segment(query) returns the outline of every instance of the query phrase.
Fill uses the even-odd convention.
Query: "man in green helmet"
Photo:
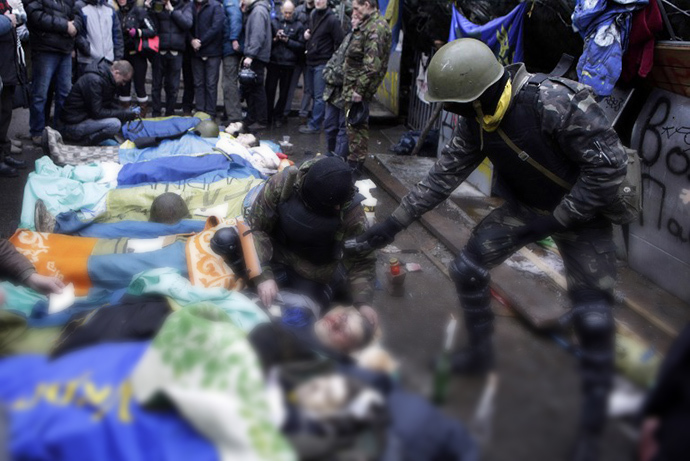
[[[617,190],[627,171],[627,153],[589,88],[569,79],[528,74],[523,64],[500,65],[490,48],[478,40],[463,38],[445,45],[432,58],[428,71],[428,101],[443,102],[446,110],[460,115],[452,139],[426,177],[403,198],[400,206],[383,222],[375,225],[358,239],[379,248],[393,241],[396,234],[447,198],[487,156],[491,160],[497,173],[497,188],[507,200],[478,224],[460,255],[450,264],[449,271],[456,285],[470,345],[454,354],[453,365],[455,372],[487,372],[495,366],[492,343],[493,315],[490,306],[489,271],[526,244],[552,236],[562,255],[567,274],[568,292],[573,305],[571,317],[580,345],[580,364],[583,394],[579,432],[572,459],[580,461],[598,459],[598,441],[605,424],[607,397],[612,383],[614,324],[611,310],[616,271],[611,222],[602,214],[618,199]]]

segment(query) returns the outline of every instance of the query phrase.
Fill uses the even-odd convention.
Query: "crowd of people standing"
[[[353,104],[358,114],[373,96],[386,71],[392,33],[378,10],[378,0],[360,0],[337,2],[326,0],[23,0],[0,0],[0,71],[3,84],[0,131],[0,176],[15,176],[25,163],[11,156],[18,148],[7,137],[16,92],[31,80],[29,96],[30,119],[29,134],[33,145],[41,145],[44,128],[48,124],[60,131],[66,141],[81,144],[101,143],[118,131],[122,123],[137,117],[175,116],[181,81],[184,85],[180,114],[191,115],[195,110],[205,112],[222,123],[243,122],[248,130],[255,131],[286,124],[296,89],[302,77],[303,93],[299,111],[302,134],[319,134],[325,127],[330,151],[350,161],[354,169],[362,162],[366,149],[359,148],[366,134],[366,119],[351,130],[344,117]],[[151,94],[147,94],[146,79],[149,64],[151,68]],[[330,59],[338,61],[331,65],[330,80],[323,75]],[[218,112],[218,86],[222,84],[223,104]],[[355,148],[348,150],[346,137]],[[346,45],[337,52],[347,35]]]

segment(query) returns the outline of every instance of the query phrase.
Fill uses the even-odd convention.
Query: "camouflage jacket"
[[[549,78],[539,85],[530,110],[535,117],[520,116],[513,103],[519,92],[524,91],[530,75],[524,69],[524,65],[507,66],[513,81],[513,92],[510,105],[501,122],[501,127],[512,126],[514,131],[524,126],[521,143],[531,137],[548,146],[539,163],[545,158],[553,165],[563,165],[563,170],[570,174],[569,181],[573,186],[569,191],[562,189],[552,199],[554,208],[542,211],[552,212],[560,223],[567,226],[593,219],[604,208],[616,200],[618,187],[625,175],[627,168],[627,154],[601,107],[597,104],[589,87],[567,79]],[[497,134],[481,132],[477,120],[459,117],[452,139],[426,177],[407,194],[393,214],[402,224],[407,225],[446,199],[451,193],[487,156],[481,144]],[[534,196],[554,187],[552,182],[525,162],[520,161],[515,153],[504,142],[494,143],[488,158],[508,156],[518,168],[527,168],[522,175],[494,165],[498,177],[514,190],[532,190]],[[505,128],[506,132],[517,145],[521,145]],[[530,180],[525,180],[525,175],[532,175]]]
[[[361,95],[364,101],[370,101],[373,97],[386,74],[392,40],[391,30],[386,22],[377,9],[353,30],[350,44],[345,53],[345,60],[343,68],[344,79],[342,96],[345,101],[351,101],[352,93],[356,92]]]
[[[323,71],[324,80],[326,84],[323,97],[324,101],[329,102],[340,109],[344,109],[344,101],[342,97],[342,90],[344,78],[343,71],[343,67],[345,59],[345,54],[352,38],[352,32],[349,32],[346,36],[341,44],[334,54],[327,63]]]
[[[326,284],[330,282],[339,263],[343,264],[347,272],[352,296],[355,303],[369,304],[373,301],[376,257],[373,251],[359,254],[345,254],[342,260],[322,265],[317,265],[299,256],[277,240],[278,206],[287,201],[302,184],[304,175],[317,159],[306,162],[299,167],[290,167],[273,176],[267,181],[250,208],[245,211],[245,218],[252,229],[256,248],[262,265],[263,273],[256,279],[256,283],[273,278],[273,274],[270,263],[275,262],[287,265],[307,279]],[[339,244],[364,232],[367,225],[366,219],[362,206],[358,204],[353,206],[345,206],[341,214],[342,227],[336,238]]]

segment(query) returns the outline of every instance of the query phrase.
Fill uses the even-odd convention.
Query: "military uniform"
[[[324,285],[331,283],[341,263],[346,272],[354,304],[370,304],[373,299],[373,287],[375,276],[375,255],[373,251],[364,253],[343,255],[342,243],[363,233],[366,228],[366,218],[361,204],[353,202],[346,204],[337,215],[320,221],[312,221],[310,211],[298,207],[295,213],[294,207],[289,214],[299,220],[303,227],[294,232],[286,229],[293,224],[286,222],[286,211],[298,200],[305,174],[317,160],[311,160],[298,167],[290,167],[270,178],[259,192],[252,205],[245,212],[245,218],[252,228],[255,244],[264,272],[254,281],[258,284],[265,280],[275,278],[274,270],[276,266],[289,268],[303,278]]]
[[[506,199],[505,204],[493,211],[475,227],[465,248],[449,269],[456,283],[467,326],[471,346],[485,347],[491,335],[493,318],[490,307],[489,270],[505,260],[526,243],[520,239],[520,230],[541,217],[551,216],[563,227],[552,236],[561,253],[567,274],[568,292],[573,304],[572,319],[582,347],[581,362],[584,398],[581,430],[587,434],[599,434],[605,421],[606,400],[613,374],[613,321],[611,310],[616,273],[615,254],[611,223],[601,215],[602,209],[616,201],[618,187],[627,172],[627,153],[589,88],[572,80],[550,77],[536,78],[525,71],[523,64],[507,66],[512,84],[510,104],[499,125],[514,143],[539,163],[573,186],[570,190],[562,188],[519,157],[495,132],[484,131],[476,119],[460,117],[452,139],[428,174],[402,201],[392,215],[404,226],[439,204],[487,157],[493,162],[497,177],[497,188]]]
[[[324,100],[326,103],[326,110],[324,124],[324,129],[326,136],[328,151],[344,159],[348,156],[348,139],[344,109],[345,103],[342,96],[343,90],[343,66],[345,59],[345,54],[352,38],[352,31],[345,38],[334,54],[329,60],[324,68],[323,75],[326,84],[324,92]]]
[[[343,70],[344,78],[342,99],[346,102],[346,113],[351,104],[353,91],[362,96],[362,100],[366,102],[371,101],[383,79],[387,70],[392,38],[391,31],[387,23],[377,9],[367,17],[353,30],[350,44],[346,51],[345,60]],[[347,126],[350,153],[347,160],[360,163],[364,161],[368,152],[368,122],[357,127]]]

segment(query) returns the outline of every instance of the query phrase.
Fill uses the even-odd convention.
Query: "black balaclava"
[[[337,206],[342,205],[351,200],[354,194],[354,186],[351,168],[339,158],[328,157],[314,163],[306,173],[301,190],[301,198],[307,206],[314,211],[321,214],[338,214]]]

